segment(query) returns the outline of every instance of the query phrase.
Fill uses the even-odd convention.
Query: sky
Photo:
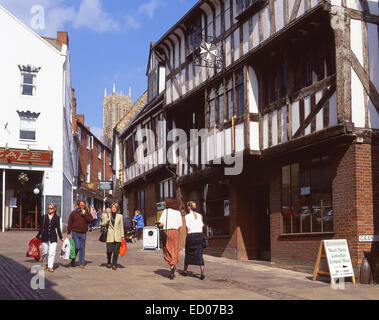
[[[72,83],[77,101],[77,113],[85,114],[85,120],[89,125],[93,133],[99,137],[102,135],[103,119],[103,103],[105,87],[108,94],[112,92],[114,82],[116,86],[116,92],[127,95],[131,86],[133,103],[142,95],[147,88],[147,81],[146,72],[150,43],[157,41],[199,1],[197,0],[0,0],[0,4],[34,31],[41,36],[56,37],[56,31],[67,31],[69,35],[69,48],[71,55],[71,69]]]

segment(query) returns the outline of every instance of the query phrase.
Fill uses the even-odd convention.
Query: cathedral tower
[[[103,107],[103,129],[104,143],[110,145],[111,147],[113,134],[113,129],[118,122],[122,119],[125,114],[128,113],[132,105],[131,88],[129,88],[129,95],[127,96],[123,95],[121,91],[120,95],[116,93],[116,87],[114,83],[112,94],[107,95],[107,91],[105,88]]]

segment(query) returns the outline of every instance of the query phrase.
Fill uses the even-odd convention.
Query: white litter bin
[[[155,249],[155,250],[159,249],[159,229],[156,227],[144,227],[143,230],[143,249]]]

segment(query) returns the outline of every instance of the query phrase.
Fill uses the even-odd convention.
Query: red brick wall
[[[81,141],[79,151],[79,167],[78,174],[84,176],[84,181],[79,181],[81,187],[89,188],[86,182],[86,167],[89,162],[90,166],[90,184],[94,185],[93,191],[95,191],[98,196],[103,198],[104,194],[102,190],[98,190],[98,171],[102,171],[102,180],[109,180],[109,178],[113,176],[113,168],[109,165],[110,157],[110,150],[104,147],[104,145],[98,140],[94,137],[93,149],[89,150],[87,148],[87,135],[92,135],[84,126],[81,122],[77,122],[77,126],[81,128]],[[102,150],[102,156],[100,160],[98,157],[98,146],[100,143]],[[105,161],[104,158],[104,149],[106,150],[105,155]],[[105,172],[104,169],[104,160],[105,162]],[[108,194],[107,190],[105,194]]]
[[[271,251],[272,261],[278,264],[287,264],[310,270],[313,270],[321,240],[326,239],[347,239],[356,278],[359,279],[359,272],[364,250],[371,251],[378,255],[377,243],[358,243],[358,236],[364,234],[374,234],[378,227],[378,215],[374,213],[379,211],[379,202],[378,198],[379,190],[379,147],[371,144],[353,144],[346,146],[335,147],[331,154],[333,161],[333,180],[332,184],[333,204],[333,220],[334,235],[329,236],[321,235],[306,235],[280,236],[281,176],[281,167],[277,164],[271,168],[270,185],[271,229]]]

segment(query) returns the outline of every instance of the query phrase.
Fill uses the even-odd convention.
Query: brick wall
[[[102,173],[102,180],[109,180],[113,175],[113,170],[110,165],[110,150],[104,147],[102,143],[94,137],[93,149],[89,150],[87,148],[87,135],[92,135],[90,131],[79,121],[76,120],[77,126],[81,128],[81,141],[79,151],[79,168],[78,172],[79,176],[83,175],[85,181],[79,181],[80,186],[85,188],[89,188],[89,187],[86,181],[86,167],[89,162],[90,166],[90,185],[93,184],[93,188],[92,191],[96,192],[98,197],[104,198],[104,194],[102,190],[98,190],[98,172],[101,171]],[[98,146],[101,145],[102,152],[100,160],[98,154]],[[104,149],[106,150],[104,160]],[[105,160],[105,172],[104,169],[104,162]]]
[[[330,239],[347,239],[354,269],[357,280],[359,280],[360,265],[364,256],[364,251],[372,252],[378,258],[378,243],[359,243],[358,236],[364,234],[373,234],[378,231],[379,189],[379,146],[369,143],[359,144],[353,143],[345,146],[335,146],[331,153],[333,164],[332,174],[333,216],[333,223],[334,235],[302,235],[280,236],[281,210],[281,166],[277,164],[272,166],[270,178],[271,236],[271,253],[272,261],[278,264],[293,265],[300,269],[313,270],[321,240]]]

